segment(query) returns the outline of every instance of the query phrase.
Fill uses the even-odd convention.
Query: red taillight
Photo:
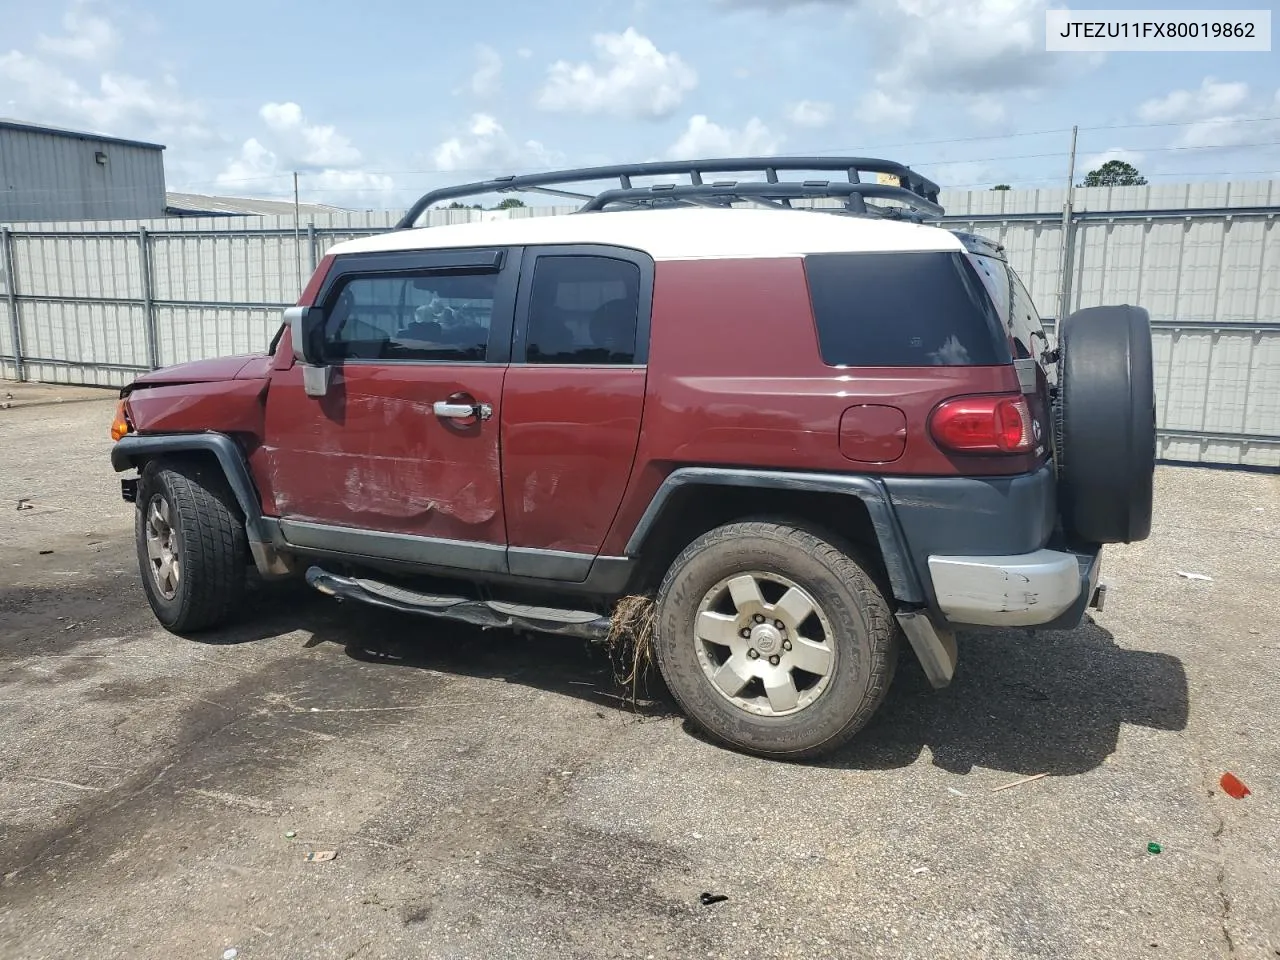
[[[931,435],[941,447],[956,452],[973,454],[996,453],[1023,453],[1029,451],[1034,444],[1031,412],[1023,395],[966,397],[945,402],[935,409],[930,421]]]

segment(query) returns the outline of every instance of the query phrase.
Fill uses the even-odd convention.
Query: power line
[[[846,147],[827,147],[816,150],[802,150],[797,153],[838,153],[874,149],[893,149],[944,144],[1011,139],[1019,137],[1041,136],[1072,132],[1070,127],[1041,130],[929,140]],[[1280,117],[1262,117],[1240,118],[1229,117],[1182,121],[1084,126],[1078,128],[1081,132],[1088,131],[1123,129],[1137,129],[1196,126],[1208,123],[1252,123],[1280,121]]]

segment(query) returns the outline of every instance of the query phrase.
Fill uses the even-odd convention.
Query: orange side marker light
[[[114,420],[113,420],[110,431],[111,439],[116,442],[130,432],[131,428],[128,418],[124,400],[120,400],[117,407]]]

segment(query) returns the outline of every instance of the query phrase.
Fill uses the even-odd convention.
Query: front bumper
[[[1069,629],[1079,624],[1089,606],[1101,609],[1106,587],[1099,587],[1100,554],[1041,549],[1028,553],[999,556],[929,556],[927,564],[938,609],[950,625],[963,626],[1041,627],[1051,629]]]

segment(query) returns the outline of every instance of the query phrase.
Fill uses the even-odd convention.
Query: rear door
[[[620,506],[634,462],[644,407],[654,266],[649,256],[622,248],[590,245],[526,248],[523,259],[511,364],[504,387],[502,417],[503,482],[511,573],[577,582],[584,580]]]
[[[499,447],[503,382],[510,353],[512,321],[519,270],[519,250],[418,251],[337,258],[316,301],[325,311],[324,357],[335,367],[327,396],[311,397],[304,393],[300,364],[274,373],[268,399],[265,443],[270,481],[285,538],[299,546],[493,571],[505,571],[505,527]]]

